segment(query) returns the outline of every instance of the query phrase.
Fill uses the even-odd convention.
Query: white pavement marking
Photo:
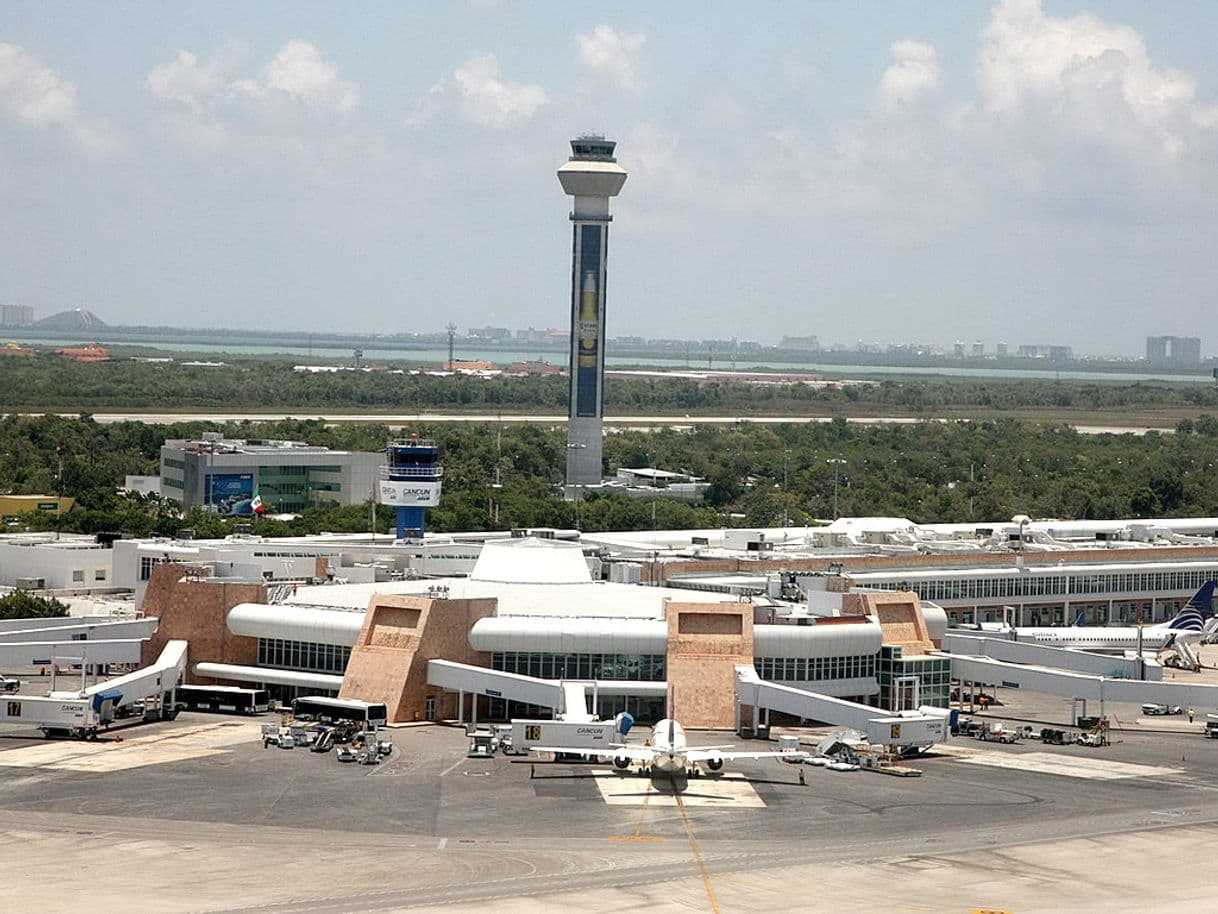
[[[444,850],[447,844],[448,839],[445,837],[440,839],[437,846],[437,850]]]
[[[716,778],[691,778],[681,793],[681,799],[687,807],[730,808],[762,808],[766,805],[749,782],[740,775],[729,775]],[[657,790],[650,777],[636,774],[622,775],[606,769],[592,771],[605,804],[618,805],[677,807],[675,795]]]
[[[467,758],[462,758],[455,762],[442,772],[439,777],[443,777],[450,773],[466,762]]]
[[[257,724],[226,722],[162,730],[152,730],[143,735],[125,738],[123,742],[59,741],[32,745],[0,752],[0,767],[31,768],[84,772],[108,772],[211,756],[223,753],[226,746],[256,738],[259,728]]]
[[[1016,753],[993,751],[978,751],[973,754],[958,752],[953,753],[961,762],[995,767],[1009,768],[1044,774],[1051,774],[1084,779],[1111,780],[1134,778],[1157,778],[1181,774],[1180,770],[1168,767],[1144,765],[1113,761],[1092,757],[1068,756],[1040,752]]]

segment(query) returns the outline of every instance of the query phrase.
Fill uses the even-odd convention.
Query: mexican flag
[[[251,502],[251,508],[253,512],[258,515],[264,514],[266,509],[259,494],[256,491]]]

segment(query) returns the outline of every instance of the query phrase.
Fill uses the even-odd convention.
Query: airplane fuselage
[[[688,767],[686,752],[688,747],[685,732],[679,723],[670,719],[664,719],[657,723],[652,732],[651,747],[656,753],[651,763],[653,769],[662,773],[674,774],[684,772]]]
[[[1088,650],[1132,650],[1138,647],[1138,631],[1136,627],[1064,627],[1060,628],[1022,628],[1017,630],[1015,640],[1022,642]],[[1157,649],[1183,635],[1201,634],[1172,630],[1163,625],[1143,629],[1141,643],[1145,649]]]

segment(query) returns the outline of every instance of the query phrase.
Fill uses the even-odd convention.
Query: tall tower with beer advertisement
[[[566,478],[568,497],[577,497],[578,487],[599,484],[602,480],[602,446],[606,279],[610,197],[618,195],[628,174],[614,159],[615,142],[598,135],[584,135],[571,141],[572,156],[557,172],[564,192],[572,197],[573,246],[571,293],[570,383]]]

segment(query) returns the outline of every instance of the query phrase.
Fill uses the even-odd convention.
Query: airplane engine
[[[613,761],[613,766],[619,770],[627,770],[630,766],[630,760],[628,757],[620,756],[614,756]]]
[[[724,759],[717,755],[707,759],[706,764],[709,770],[717,772],[723,769],[724,763]]]

